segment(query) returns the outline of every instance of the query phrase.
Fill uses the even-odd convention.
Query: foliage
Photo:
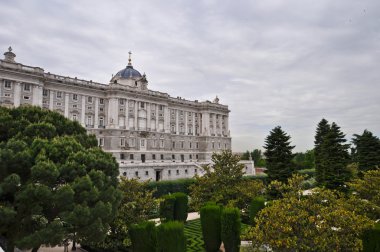
[[[131,242],[129,234],[129,229],[132,224],[140,223],[148,220],[152,218],[157,210],[158,204],[153,197],[154,192],[147,187],[148,182],[140,182],[136,179],[127,179],[123,177],[120,177],[119,189],[122,193],[122,199],[116,216],[114,220],[111,224],[111,227],[107,236],[104,242],[91,243],[81,244],[89,246],[93,249],[97,249],[101,251],[126,251],[128,246],[130,246]]]
[[[147,185],[148,188],[155,191],[153,195],[155,198],[159,198],[163,196],[164,195],[173,193],[178,192],[182,192],[188,195],[189,195],[190,191],[189,189],[190,185],[191,185],[195,183],[195,179],[191,178],[187,179],[170,180],[166,181],[159,181],[149,182]]]
[[[250,223],[255,223],[255,218],[259,212],[260,211],[265,207],[265,201],[266,201],[264,197],[260,196],[259,197],[255,197],[252,201],[250,205],[249,211],[249,215]]]
[[[257,149],[255,149],[251,152],[247,151],[241,156],[241,160],[249,160],[251,157],[254,162],[255,166],[256,167],[265,167],[266,165],[265,159],[264,159],[262,155],[261,150]]]
[[[221,208],[217,205],[207,204],[200,209],[200,217],[201,221],[202,233],[206,251],[209,252],[218,252],[221,244]]]
[[[97,147],[97,142],[94,136],[88,136],[85,129],[77,123],[66,119],[57,113],[34,107],[21,107],[16,109],[0,108],[0,236],[7,238],[10,251],[14,244],[21,248],[32,248],[36,249],[42,244],[54,246],[61,243],[64,239],[70,238],[80,242],[104,239],[120,201],[120,194],[117,188],[118,165],[114,158]]]
[[[195,176],[196,183],[190,186],[191,205],[193,209],[198,210],[207,202],[212,201],[222,205],[230,205],[239,207],[241,209],[247,209],[252,198],[263,193],[264,187],[262,181],[255,180],[243,179],[243,167],[245,166],[238,163],[240,159],[238,155],[233,155],[231,151],[223,151],[221,154],[215,153],[212,156],[213,165],[204,166],[204,172],[203,176]]]
[[[157,227],[157,252],[185,252],[186,250],[186,238],[184,234],[184,224],[180,222],[174,221],[170,221],[165,223],[164,223]]]
[[[225,208],[222,210],[221,219],[221,238],[223,242],[224,246],[226,252],[239,252],[240,242],[241,222],[239,209],[235,208]]]
[[[265,139],[265,146],[266,166],[267,170],[265,172],[268,176],[269,181],[277,180],[281,181],[285,181],[291,176],[294,171],[292,161],[293,157],[292,150],[295,146],[291,146],[289,141],[291,137],[282,130],[280,126],[276,126]]]
[[[155,251],[157,242],[157,236],[155,224],[154,222],[143,222],[143,223],[131,225],[129,233],[131,238],[132,246],[133,251],[142,252],[150,252]]]
[[[304,153],[300,152],[295,153],[293,160],[294,165],[296,170],[315,169],[315,159],[314,150],[308,150]]]
[[[175,198],[174,216],[174,220],[184,222],[187,220],[188,212],[188,197],[186,194],[179,192],[172,194]]]
[[[363,178],[358,178],[347,184],[353,192],[353,196],[363,200],[362,201],[361,206],[369,205],[361,212],[366,212],[371,218],[376,219],[380,219],[380,169],[375,170],[370,170],[363,173]]]
[[[184,231],[187,241],[187,252],[204,252],[204,243],[202,237],[201,219],[196,219],[194,220],[190,220],[185,223]]]
[[[298,193],[298,186],[292,189],[288,189],[288,193],[284,193],[284,198],[272,201],[270,205],[263,209],[259,214],[257,218],[256,226],[250,231],[250,235],[253,242],[253,246],[257,249],[265,245],[276,251],[360,251],[362,248],[361,235],[363,231],[373,225],[373,221],[360,213],[352,210],[352,206],[362,203],[354,198],[353,201],[347,201],[343,194],[331,190],[323,189],[315,189],[311,195],[301,197]]]
[[[355,162],[358,162],[360,171],[365,171],[373,169],[380,168],[380,142],[379,138],[375,136],[369,130],[364,130],[363,135],[354,134],[354,138],[352,140],[353,144],[355,145],[353,154]]]
[[[322,166],[324,165],[322,164],[323,156],[323,151],[322,146],[324,139],[324,138],[328,133],[330,130],[330,126],[327,120],[323,118],[318,124],[317,127],[316,131],[314,145],[315,143],[314,151],[315,159],[316,179],[318,184],[322,184],[325,180],[325,174],[326,168]]]
[[[377,223],[373,228],[365,230],[364,234],[363,235],[363,251],[366,252],[373,252],[380,251],[380,223]]]
[[[165,195],[162,197],[162,201],[160,203],[160,216],[161,222],[169,221],[173,221],[174,220],[174,216],[176,199],[174,195]]]

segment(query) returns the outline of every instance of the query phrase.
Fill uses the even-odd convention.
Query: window
[[[8,80],[5,80],[4,87],[6,89],[11,89],[12,87],[12,82]]]
[[[227,144],[225,142],[225,149],[227,149]]]
[[[58,102],[55,104],[58,106],[62,106],[62,103]]]
[[[92,106],[88,106],[87,108],[88,110],[92,110]]]
[[[11,94],[7,93],[5,93],[4,96],[7,97],[11,97]]]
[[[192,147],[192,143],[190,141],[189,146],[190,150]]]
[[[23,99],[26,100],[30,100],[30,97],[28,96],[23,96]]]
[[[215,143],[213,141],[212,143],[212,149],[216,148],[215,147]]]
[[[190,154],[189,157],[189,159],[192,159],[192,154]]]
[[[159,105],[159,110],[163,111],[161,110],[163,110],[163,105]]]
[[[171,170],[168,170],[168,175],[171,175]]]
[[[145,175],[148,176],[149,176],[149,171],[145,171]]]
[[[123,160],[125,159],[125,154],[123,153],[120,154],[120,159]]]
[[[172,160],[175,160],[175,155],[173,153],[172,158]]]
[[[73,106],[73,108],[77,108],[77,104],[73,104],[72,108]]]
[[[124,112],[124,110],[125,109],[121,108],[120,107],[119,112]]]
[[[90,115],[88,115],[87,118],[87,125],[93,125],[93,117]]]
[[[196,149],[200,148],[199,147],[199,143],[197,141],[196,143]]]
[[[73,94],[72,97],[73,100],[76,101],[78,100],[78,95],[77,94]]]
[[[104,119],[105,118],[101,117],[99,119],[99,126],[104,126]]]
[[[102,146],[100,147],[104,146],[104,138],[99,138],[98,143],[99,141],[99,146]]]
[[[184,141],[181,141],[181,147],[183,150],[184,146]]]
[[[173,140],[172,144],[172,148],[175,148],[175,142]]]
[[[152,143],[153,148],[156,148],[157,146],[157,140],[153,140],[153,145]]]
[[[88,103],[92,103],[93,99],[92,97],[88,97],[87,99]]]
[[[218,146],[218,148],[221,149],[221,143],[219,141]]]
[[[125,146],[125,138],[120,138],[120,146],[123,147]]]
[[[56,98],[60,98],[58,99],[62,98],[62,92],[61,91],[57,91],[56,94]]]
[[[196,159],[198,159],[198,154],[196,154]]]
[[[135,171],[135,176],[138,177],[138,171]]]
[[[48,90],[44,89],[43,90],[43,95],[44,97],[48,96]]]
[[[141,147],[145,147],[145,140],[143,139],[141,139],[141,144],[140,142]]]
[[[145,103],[144,102],[140,102],[140,106],[141,108],[145,108]]]
[[[188,174],[188,170],[186,168],[185,170],[185,174]]]
[[[156,155],[154,154],[152,154],[152,159],[155,160],[156,159]]]
[[[179,174],[179,170],[177,168],[176,173],[178,176]]]
[[[98,111],[103,112],[104,110],[104,108],[102,107],[98,109],[100,110]]]
[[[163,160],[164,159],[164,155],[162,153],[160,156],[161,160]]]
[[[160,148],[164,148],[164,140],[160,140]]]
[[[197,169],[194,169],[194,173],[197,174]]]
[[[130,160],[134,160],[134,154],[130,154]]]
[[[119,103],[120,105],[124,105],[124,99],[119,99]]]
[[[30,91],[30,84],[26,83],[24,83],[24,91]]]
[[[104,104],[104,99],[102,98],[100,98],[99,101],[100,104]]]
[[[131,147],[135,146],[135,140],[136,139],[133,138],[129,139],[129,146],[131,146]]]
[[[127,173],[125,172],[123,172],[123,176],[126,177],[127,175]]]
[[[73,114],[72,116],[72,120],[75,121],[77,121],[77,114]]]

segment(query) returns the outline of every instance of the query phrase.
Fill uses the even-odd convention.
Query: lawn
[[[204,244],[202,236],[201,226],[200,219],[197,219],[189,221],[186,222],[184,231],[187,238],[187,252],[204,252],[203,246]],[[249,225],[243,224],[242,225],[242,234],[244,231],[248,226]]]

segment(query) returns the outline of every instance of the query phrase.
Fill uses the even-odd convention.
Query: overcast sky
[[[150,89],[193,100],[212,100],[217,94],[221,103],[230,106],[230,123],[233,151],[241,151],[262,147],[270,130],[279,124],[290,135],[297,152],[312,148],[316,124],[324,117],[331,122],[336,121],[350,140],[353,133],[360,133],[366,128],[380,137],[380,0],[301,0],[223,1],[219,0],[197,1],[81,1],[42,1],[0,0],[0,47],[5,52],[9,45],[13,47],[18,62],[29,65],[42,67],[48,72],[105,83],[109,81],[112,75],[126,66],[129,49],[133,52],[133,65],[138,71],[146,73]]]

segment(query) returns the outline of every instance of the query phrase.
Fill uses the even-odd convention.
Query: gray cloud
[[[379,72],[380,46],[380,2],[375,0],[301,1],[297,0],[283,1],[278,0],[264,1],[109,1],[25,1],[17,0],[0,2],[0,46],[4,51],[10,44],[14,47],[18,61],[26,64],[43,67],[45,71],[107,83],[111,76],[126,65],[129,50],[133,51],[133,65],[139,70],[147,74],[150,88],[191,99],[213,99],[217,94],[223,103],[228,104],[231,110],[231,131],[233,139],[233,150],[238,151],[261,147],[268,132],[277,125],[281,125],[291,136],[297,150],[312,148],[315,126],[322,117],[338,123],[349,139],[353,133],[359,133],[366,128],[380,136],[380,77]]]

